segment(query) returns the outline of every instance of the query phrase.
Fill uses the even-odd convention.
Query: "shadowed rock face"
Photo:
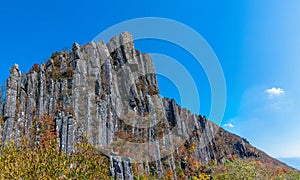
[[[192,114],[189,110],[179,107],[174,100],[160,98],[154,67],[150,55],[135,50],[131,35],[126,32],[117,37],[113,37],[106,45],[102,42],[96,43],[92,42],[81,47],[76,43],[72,46],[72,51],[65,51],[53,54],[51,58],[45,63],[40,65],[34,65],[28,74],[22,75],[17,64],[10,69],[10,76],[7,81],[6,98],[4,109],[4,123],[0,128],[3,143],[13,139],[18,145],[22,136],[40,143],[39,133],[32,133],[32,130],[38,130],[38,124],[42,116],[52,116],[56,126],[57,137],[60,150],[71,154],[74,150],[74,143],[79,143],[86,139],[111,159],[111,175],[119,179],[133,179],[132,168],[132,163],[139,163],[138,168],[139,172],[154,173],[161,178],[167,170],[175,171],[177,165],[185,169],[187,153],[198,163],[206,163],[212,160],[221,163],[226,158],[250,158],[268,160],[275,166],[285,166],[278,161],[272,159],[262,152],[252,147],[246,140],[231,134],[209,121],[203,116]],[[177,179],[176,172],[173,179]],[[184,152],[181,147],[185,148]]]

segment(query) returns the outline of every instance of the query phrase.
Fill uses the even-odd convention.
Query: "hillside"
[[[91,143],[103,156],[108,157],[111,176],[120,179],[133,179],[136,174],[142,174],[151,175],[157,178],[168,177],[172,179],[179,179],[196,176],[200,173],[211,174],[208,170],[201,169],[199,165],[221,165],[241,159],[256,162],[266,169],[272,170],[295,171],[294,169],[269,156],[263,152],[250,145],[247,140],[226,131],[210,121],[204,116],[193,114],[188,110],[179,106],[173,99],[161,98],[151,56],[135,50],[131,35],[127,33],[121,33],[120,37],[114,37],[106,44],[102,42],[95,43],[91,42],[85,45],[73,44],[72,51],[55,52],[48,61],[40,65],[35,64],[28,73],[22,75],[17,64],[10,69],[10,76],[7,81],[6,94],[2,123],[0,129],[3,145],[11,141],[21,148],[23,138],[37,146],[46,144],[53,140],[57,141],[58,150],[70,155],[76,153],[76,143]]]

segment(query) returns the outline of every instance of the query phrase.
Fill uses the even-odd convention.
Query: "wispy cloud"
[[[273,88],[267,89],[264,91],[271,97],[275,96],[279,96],[285,94],[285,91],[283,89],[279,88],[271,87]]]
[[[234,128],[234,125],[231,123],[227,123],[229,124],[224,124],[225,128],[226,127]]]

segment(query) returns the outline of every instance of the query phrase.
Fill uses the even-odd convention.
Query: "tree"
[[[41,145],[45,147],[49,147],[52,141],[54,141],[57,137],[58,133],[56,131],[55,123],[54,118],[55,120],[54,116],[43,115],[40,120],[39,123],[39,132]]]

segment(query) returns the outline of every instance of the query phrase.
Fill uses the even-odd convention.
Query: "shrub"
[[[52,77],[54,81],[57,81],[62,79],[62,73],[57,67],[53,67],[52,72]]]
[[[30,73],[37,72],[38,72],[39,68],[39,65],[37,64],[35,64],[31,67],[30,72]]]
[[[40,142],[42,146],[46,147],[46,148],[50,146],[51,141],[53,141],[56,137],[57,139],[57,135],[55,122],[55,118],[52,116],[43,115],[39,122],[39,125],[40,129],[38,133],[39,133],[40,137]]]
[[[57,59],[54,59],[53,62],[54,62],[54,66],[58,68],[62,67],[61,66],[61,60]]]
[[[72,78],[75,72],[74,71],[71,67],[68,67],[63,71],[62,76],[68,78],[68,79]]]
[[[154,95],[159,94],[159,92],[158,88],[154,87],[155,86],[150,86],[148,92],[148,93],[150,96]]]
[[[60,52],[57,51],[51,55],[51,60],[52,58],[55,67],[60,68],[61,66],[61,60],[59,58]]]
[[[2,148],[0,156],[0,169],[1,179],[71,179],[111,179],[108,168],[109,164],[108,159],[97,152],[91,145],[85,144],[77,145],[77,151],[70,155],[57,151],[56,147],[53,143],[48,147],[31,148],[27,146],[20,148],[19,148],[12,143]]]

